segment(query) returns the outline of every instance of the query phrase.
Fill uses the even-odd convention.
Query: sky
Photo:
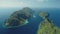
[[[5,8],[18,7],[27,7],[40,8],[60,8],[60,0],[0,0],[0,8]]]

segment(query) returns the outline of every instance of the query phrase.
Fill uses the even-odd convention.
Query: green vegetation
[[[48,13],[45,13],[43,12],[38,15],[42,16],[43,20],[44,19],[40,24],[38,29],[37,34],[60,34],[60,28],[56,27],[51,20],[48,20],[50,19],[45,16],[48,16]],[[43,18],[44,17],[46,18]]]
[[[11,15],[5,22],[4,24],[6,28],[12,28],[24,25],[28,23],[28,19],[32,17],[34,11],[31,9],[27,7],[26,7],[21,10],[17,11],[12,14]]]

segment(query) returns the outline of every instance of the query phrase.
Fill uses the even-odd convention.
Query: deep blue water
[[[13,28],[7,29],[3,27],[2,27],[4,23],[5,19],[6,19],[15,11],[20,10],[20,8],[11,8],[7,9],[9,8],[3,9],[4,8],[0,9],[0,34],[37,34],[37,32],[40,22],[43,21],[42,19],[38,14],[39,11],[46,11],[51,15],[49,17],[52,21],[53,19],[54,24],[58,27],[60,27],[60,8],[49,8],[39,9],[35,8],[37,9],[32,9],[36,11],[35,12],[34,15],[37,17],[29,19],[29,23],[20,27],[16,28]]]

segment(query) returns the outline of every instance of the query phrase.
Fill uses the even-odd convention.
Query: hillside
[[[56,27],[52,21],[48,18],[48,13],[44,12],[40,12],[39,14],[43,19],[43,20],[40,24],[38,29],[37,34],[60,34],[60,28]]]

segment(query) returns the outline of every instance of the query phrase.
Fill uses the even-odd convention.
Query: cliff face
[[[38,34],[60,34],[60,31],[57,26],[57,27],[53,23],[51,20],[50,21],[48,17],[46,17],[47,15],[45,13],[42,12],[41,14],[44,14],[44,15],[40,15],[40,16],[44,16],[42,17],[43,18],[43,21],[40,24],[38,29]],[[43,17],[45,17],[44,19]],[[48,13],[47,14],[48,14]]]
[[[28,19],[32,17],[33,15],[34,10],[33,12],[33,10],[27,7],[26,7],[21,10],[17,11],[12,14],[11,15],[5,22],[4,24],[7,28],[11,28],[21,26],[28,23]]]

